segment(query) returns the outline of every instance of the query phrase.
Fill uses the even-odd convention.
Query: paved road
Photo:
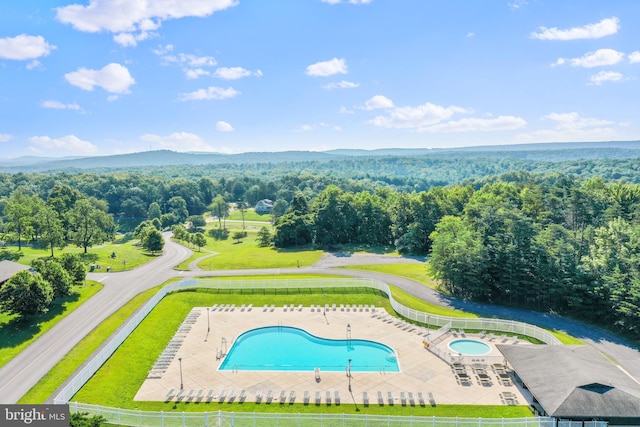
[[[190,250],[166,238],[165,255],[133,271],[106,274],[92,273],[88,277],[106,284],[104,288],[30,346],[0,370],[0,403],[14,403],[23,395],[90,331],[134,296],[173,277],[187,277],[204,276],[219,277],[239,275],[284,274],[292,273],[329,274],[371,278],[384,281],[426,301],[443,306],[476,312],[482,315],[509,318],[563,330],[584,340],[615,360],[636,379],[640,379],[640,352],[612,335],[598,329],[576,322],[554,316],[522,310],[466,302],[448,298],[412,280],[374,272],[331,268],[340,265],[363,263],[364,258],[356,256],[345,257],[341,263],[334,260],[320,263],[315,267],[304,268],[215,271],[197,271],[177,272],[171,268],[190,257]]]
[[[166,242],[164,255],[141,267],[130,271],[114,273],[94,273],[90,277],[105,284],[104,288],[23,351],[0,370],[0,403],[15,403],[82,339],[105,319],[139,293],[178,275],[172,268],[189,257],[192,251],[165,238]]]

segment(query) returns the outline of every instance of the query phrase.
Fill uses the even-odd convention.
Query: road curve
[[[21,397],[89,332],[138,293],[158,285],[173,277],[219,277],[245,275],[314,274],[329,274],[376,279],[397,287],[416,297],[437,305],[478,313],[479,315],[513,319],[546,327],[562,330],[585,341],[618,362],[620,366],[638,380],[640,376],[640,352],[624,341],[602,330],[577,322],[556,316],[523,310],[468,302],[446,297],[419,283],[405,278],[374,272],[334,268],[336,263],[327,264],[323,267],[212,271],[176,271],[172,268],[189,257],[193,251],[173,242],[165,235],[165,247],[163,256],[134,270],[116,273],[92,273],[87,277],[105,284],[104,288],[27,348],[0,370],[0,403],[14,403]]]
[[[75,345],[104,320],[141,292],[162,283],[177,274],[173,267],[191,256],[191,251],[183,246],[172,242],[169,238],[165,238],[166,242],[163,255],[152,261],[134,270],[114,273],[91,273],[90,278],[105,284],[102,289],[34,342],[0,369],[0,402],[7,404],[15,403],[67,354]]]

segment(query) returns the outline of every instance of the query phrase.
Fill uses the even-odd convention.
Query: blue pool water
[[[485,343],[479,341],[467,339],[462,339],[450,342],[448,346],[450,350],[464,355],[477,356],[488,354],[491,350],[491,347]]]
[[[301,371],[313,371],[316,367],[323,371],[344,371],[351,358],[351,371],[356,372],[399,372],[396,355],[392,348],[377,342],[365,340],[334,340],[317,337],[299,328],[278,326],[253,329],[244,333],[237,338],[221,365],[219,370]]]

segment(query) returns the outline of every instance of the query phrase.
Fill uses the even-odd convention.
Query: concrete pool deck
[[[509,402],[526,406],[532,397],[515,384],[505,385],[492,372],[493,381],[489,383],[474,380],[465,384],[459,382],[449,365],[427,350],[422,343],[425,329],[411,325],[387,314],[384,309],[346,308],[329,308],[325,317],[324,309],[319,307],[269,307],[231,307],[211,309],[207,320],[207,307],[194,308],[175,337],[182,341],[173,355],[164,362],[164,371],[148,378],[135,396],[135,400],[150,401],[166,401],[169,392],[173,390],[174,395],[180,391],[182,371],[183,394],[176,400],[196,402],[240,401],[255,402],[257,394],[262,394],[261,402],[266,403],[270,391],[272,404],[306,403],[315,404],[318,395],[322,404],[336,404],[336,391],[341,404],[364,403],[363,391],[367,393],[369,404],[378,405],[380,391],[384,405],[423,404],[429,405],[430,394],[436,404],[457,404],[498,405],[505,404],[505,395],[510,396]],[[223,348],[223,337],[228,352],[237,336],[250,329],[277,325],[298,327],[320,337],[334,339],[346,339],[347,324],[351,326],[351,338],[377,341],[392,347],[398,356],[400,373],[376,372],[372,373],[352,372],[350,393],[347,372],[320,372],[319,382],[313,372],[273,371],[218,371],[223,359],[216,360],[217,350]],[[490,340],[467,334],[467,338],[478,339],[490,345],[491,349],[489,356],[500,356],[499,352]],[[445,350],[448,342],[458,337],[450,336],[437,345]],[[425,401],[419,402],[419,392]],[[283,390],[285,398],[280,400]],[[222,389],[226,395],[221,398]]]

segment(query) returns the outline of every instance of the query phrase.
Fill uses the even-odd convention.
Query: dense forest
[[[120,231],[126,231],[126,221],[136,224],[153,217],[163,228],[176,225],[207,212],[220,215],[222,205],[241,202],[249,206],[264,198],[275,200],[273,244],[277,247],[313,245],[330,250],[348,244],[394,247],[401,253],[429,255],[429,268],[446,292],[462,298],[524,307],[574,316],[607,326],[640,340],[640,174],[638,160],[574,160],[566,162],[545,163],[508,159],[432,160],[427,168],[424,159],[381,157],[326,162],[262,165],[163,167],[141,168],[141,172],[81,173],[0,173],[0,239],[9,243],[36,242],[51,247],[72,243],[85,248]],[[64,234],[54,233],[51,224],[62,227]],[[535,166],[532,171],[522,166],[519,162]],[[98,234],[89,236],[82,231],[90,229]],[[92,220],[90,227],[83,227],[83,220]]]

